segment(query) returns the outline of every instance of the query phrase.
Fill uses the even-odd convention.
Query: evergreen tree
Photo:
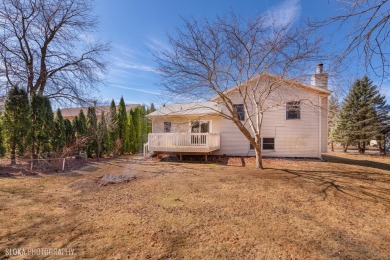
[[[87,122],[86,118],[82,109],[80,109],[78,116],[76,116],[73,122],[73,128],[75,135],[76,138],[79,138],[87,135]]]
[[[374,97],[374,102],[376,114],[376,122],[375,122],[377,129],[377,133],[378,134],[374,135],[381,153],[384,153],[384,148],[385,132],[389,130],[390,128],[390,106],[386,102],[386,98],[384,95],[380,95],[379,91],[377,91],[377,94],[375,98]]]
[[[367,143],[381,132],[381,122],[385,119],[380,117],[379,107],[386,109],[385,103],[381,102],[382,98],[377,88],[367,76],[355,81],[348,95],[344,101],[338,119],[338,133],[347,143],[352,142],[356,142],[360,153],[364,153],[366,148]]]
[[[150,113],[154,112],[155,111],[156,111],[154,104],[155,103],[151,103],[150,108]]]
[[[117,154],[115,154],[116,148],[116,142],[118,138],[117,119],[116,105],[114,100],[111,101],[110,109],[107,121],[109,138],[110,138],[108,147],[108,151],[113,152],[114,156]]]
[[[145,132],[146,137],[145,140],[146,138],[145,142],[147,142],[148,134],[152,132],[152,124],[151,120],[150,120],[147,118],[145,118],[145,124],[147,125],[146,130],[146,134]],[[156,110],[154,105],[155,104],[151,103],[150,108],[146,111],[144,116],[155,111]]]
[[[31,148],[31,153],[36,156],[42,152],[50,152],[53,134],[54,118],[52,109],[50,101],[47,97],[40,95],[32,95],[30,103],[30,116],[31,126],[29,135]]]
[[[89,143],[87,149],[87,153],[90,158],[93,154],[97,155],[97,136],[96,138],[97,132],[97,117],[95,107],[90,107],[88,108],[87,117],[87,134],[89,138]]]
[[[54,130],[55,136],[53,137],[52,146],[54,151],[58,152],[62,150],[65,147],[67,139],[66,133],[66,129],[65,122],[62,116],[61,110],[59,109],[57,109],[56,116],[54,122]]]
[[[64,122],[65,130],[65,134],[66,146],[68,146],[73,143],[75,138],[74,133],[73,127],[71,121],[69,119],[65,119]],[[77,115],[76,118],[73,120],[78,120]]]
[[[106,121],[104,112],[102,112],[100,120],[98,123],[97,128],[96,135],[95,135],[97,147],[96,153],[97,161],[102,155],[102,154],[108,151],[110,139],[107,126],[107,121]]]
[[[28,116],[29,116],[29,104],[26,91],[15,86],[8,93],[5,103],[4,107],[3,122],[5,141],[10,150],[11,156],[11,164],[16,164],[16,154],[17,150],[21,155],[23,153],[26,144],[25,139],[28,132],[30,124]]]
[[[340,108],[339,103],[336,97],[332,95],[329,100],[328,109],[328,130],[329,128],[328,134],[328,138],[331,145],[331,151],[334,151],[334,142],[335,142],[337,138],[335,134],[335,130],[337,118],[337,114],[338,114]]]
[[[136,107],[133,114],[134,116],[133,120],[134,124],[136,140],[135,141],[135,145],[133,153],[135,152],[139,152],[142,146],[143,142],[143,131],[142,112],[142,107]]]
[[[126,132],[128,132],[128,130],[126,130],[128,125],[126,109],[125,103],[123,97],[121,97],[118,109],[117,118],[117,122],[116,126],[118,133],[118,139],[120,140],[121,144],[121,152],[122,154],[126,151],[125,150]]]
[[[135,126],[134,121],[135,116],[134,115],[134,111],[131,109],[128,115],[128,131],[127,138],[126,147],[130,153],[134,153],[136,149],[137,141],[136,127]]]
[[[2,118],[0,118],[0,157],[3,157],[5,155],[6,149],[4,144],[3,125]]]

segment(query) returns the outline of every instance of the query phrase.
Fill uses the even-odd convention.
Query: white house
[[[327,89],[328,75],[323,72],[323,64],[318,64],[315,73],[312,77],[311,85],[265,73],[258,75],[255,79],[257,84],[264,82],[279,80],[281,86],[279,90],[267,97],[268,108],[263,117],[261,147],[263,156],[282,157],[309,157],[320,158],[322,153],[327,152],[327,138],[328,134],[327,117],[328,96],[332,93]],[[212,97],[208,102],[192,103],[180,103],[167,105],[146,116],[152,121],[152,130],[144,147],[144,152],[158,153],[219,155],[238,156],[254,156],[255,152],[249,141],[238,128],[234,122],[221,116],[228,111],[220,96]],[[238,93],[240,87],[236,86],[225,92],[232,99],[241,120],[254,116],[253,111],[257,108],[252,104],[246,106],[249,111],[244,111],[243,98]],[[245,122],[245,126],[249,128],[249,125]]]

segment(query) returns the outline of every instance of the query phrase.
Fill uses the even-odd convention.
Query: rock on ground
[[[115,184],[119,183],[128,182],[137,178],[137,176],[133,174],[127,174],[119,175],[107,174],[109,175],[104,175],[100,178],[99,183],[102,186],[104,186],[108,184]]]

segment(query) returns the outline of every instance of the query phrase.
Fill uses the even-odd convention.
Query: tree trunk
[[[364,154],[366,149],[366,144],[364,140],[360,145],[359,152],[359,153]]]
[[[256,169],[264,169],[262,160],[262,156],[260,147],[255,147],[256,161]]]
[[[347,152],[348,148],[348,143],[345,143],[343,146],[343,152]]]
[[[380,152],[380,154],[384,154],[384,145],[382,145],[382,141],[377,141],[378,148]]]
[[[334,152],[334,144],[335,143],[331,142],[331,151]]]
[[[98,143],[96,154],[97,161],[101,160],[100,159],[101,152],[101,148],[99,144]]]
[[[16,142],[13,142],[11,146],[11,165],[16,165]]]

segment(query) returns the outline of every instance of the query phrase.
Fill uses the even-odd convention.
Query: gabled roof
[[[257,80],[261,77],[266,77],[276,79],[286,83],[287,84],[303,88],[309,91],[313,91],[321,94],[330,95],[331,91],[323,88],[310,85],[300,82],[299,81],[287,78],[281,78],[280,76],[273,74],[264,72],[250,79],[249,80],[249,81],[253,81]],[[226,90],[224,94],[227,94],[233,91],[238,89],[239,86],[236,86]],[[218,94],[210,99],[210,101],[213,101],[219,98]]]
[[[176,103],[167,105],[147,115],[146,117],[150,118],[162,116],[177,116],[200,115],[206,115],[217,114],[222,111],[220,105],[214,102],[193,102],[189,103]]]

